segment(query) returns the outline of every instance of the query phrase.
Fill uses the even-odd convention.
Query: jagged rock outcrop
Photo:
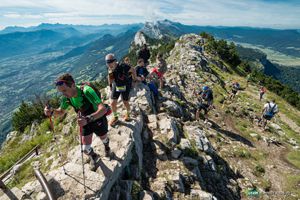
[[[134,39],[133,44],[137,46],[143,46],[141,45],[146,44],[146,39],[144,33],[140,31],[138,31],[135,35]]]

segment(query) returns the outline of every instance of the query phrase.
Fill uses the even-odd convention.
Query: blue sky
[[[202,0],[153,0],[151,1],[141,0],[47,0],[0,0],[0,30],[7,26],[32,26],[44,23],[85,24],[98,25],[108,23],[118,23],[123,24],[167,19],[180,22],[185,24],[196,25],[249,26],[279,28],[295,28],[300,29],[300,0]]]

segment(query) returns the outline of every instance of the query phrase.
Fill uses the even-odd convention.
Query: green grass
[[[254,160],[259,161],[264,160],[268,157],[269,153],[256,150],[252,150],[254,151],[251,151],[251,155]]]
[[[252,157],[250,152],[246,149],[241,147],[240,147],[236,149],[234,149],[233,154],[235,157],[244,158],[248,159]]]
[[[175,102],[177,102],[180,106],[184,106],[186,103],[183,101],[177,98],[176,97]]]
[[[131,195],[133,200],[139,200],[139,196],[140,192],[144,191],[143,190],[142,186],[136,181],[134,181],[132,186]]]
[[[253,172],[254,175],[258,177],[261,177],[265,172],[265,170],[263,166],[259,164],[257,164],[254,169]]]
[[[261,189],[262,187],[264,191],[269,191],[271,188],[272,184],[270,180],[262,179],[261,184],[260,183]]]
[[[33,170],[33,167],[31,166],[32,160],[24,163],[20,168],[19,172],[15,174],[11,181],[6,185],[10,188],[16,187],[15,186],[19,188],[23,187],[25,184],[29,182],[34,180],[35,178]]]
[[[240,118],[235,118],[234,121],[236,122],[235,127],[238,129],[242,136],[251,141],[254,139],[250,136],[250,133],[256,132],[252,130],[252,126],[251,122],[250,122],[246,119],[241,120]]]
[[[300,194],[300,186],[299,188],[300,180],[300,174],[294,174],[292,175],[291,174],[284,176],[286,177],[285,192],[286,190],[289,194],[290,192],[298,196],[299,198]],[[291,196],[292,195],[287,195],[287,198],[284,199],[291,200],[295,200],[299,199]]]
[[[299,169],[300,169],[300,151],[295,150],[290,152],[286,155],[288,156],[286,157],[289,162]]]
[[[14,165],[14,163],[28,153],[34,147],[37,145],[41,146],[48,143],[52,139],[52,135],[50,134],[46,134],[47,131],[49,131],[50,124],[48,119],[46,119],[42,121],[42,122],[38,127],[36,135],[31,139],[20,144],[21,139],[22,140],[23,136],[20,135],[10,141],[2,150],[3,152],[0,159],[0,173],[2,173],[9,169],[10,167]],[[29,133],[28,129],[24,134],[29,134]]]
[[[14,163],[28,153],[34,146],[38,145],[42,145],[51,140],[52,136],[49,134],[42,134],[34,137],[30,140],[25,142],[20,145],[16,146],[13,151],[7,152],[2,154],[0,160],[0,173],[2,173],[9,169],[10,167],[14,165]]]
[[[285,134],[284,138],[286,142],[287,141],[291,138],[293,138],[298,142],[296,143],[300,144],[300,137],[299,133],[297,133],[293,130],[286,124],[283,122],[281,122],[280,125],[282,129],[285,133]]]

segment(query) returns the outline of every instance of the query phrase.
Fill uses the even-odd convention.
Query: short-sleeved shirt
[[[95,91],[94,90],[94,89],[87,85],[85,85],[82,92],[80,86],[76,86],[77,90],[77,95],[76,97],[66,98],[68,97],[63,97],[61,101],[60,108],[66,110],[69,106],[73,106],[74,108],[78,110],[82,108],[84,103],[84,98],[82,94],[83,91],[86,98],[93,106],[94,111],[97,111],[98,109],[98,105],[102,103],[102,101]]]
[[[264,87],[263,86],[260,90],[260,93],[265,93],[266,92],[266,88]]]
[[[273,111],[275,113],[279,112],[278,111],[278,107],[275,103],[271,102],[270,103],[266,103],[264,106],[265,112],[266,113]]]
[[[149,74],[149,72],[146,67],[138,66],[136,66],[136,73],[137,77],[142,77],[142,76],[146,78]],[[146,81],[141,81],[144,83],[146,83]]]

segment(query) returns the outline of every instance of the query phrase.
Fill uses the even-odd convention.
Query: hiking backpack
[[[269,110],[269,111],[265,113],[265,116],[272,118],[275,114],[274,110],[277,105],[275,103],[273,107],[271,107],[270,102],[269,104],[268,102],[269,108],[271,108],[271,110]]]
[[[101,98],[101,94],[99,90],[97,89],[93,83],[89,82],[83,82],[80,84],[80,88],[82,96],[84,100],[84,101],[88,101],[89,103],[89,100],[87,98],[84,93],[84,86],[88,86],[92,88],[100,99],[102,100]],[[106,114],[104,115],[106,116],[110,114],[111,114],[111,109],[109,105],[103,103],[104,107],[108,110]],[[75,106],[74,106],[69,98],[67,98],[68,100],[69,105],[71,105],[74,109],[77,112],[81,110],[76,109]]]
[[[212,91],[210,88],[208,89],[207,90],[202,92],[201,94],[201,98],[208,101],[208,100],[212,100]]]

